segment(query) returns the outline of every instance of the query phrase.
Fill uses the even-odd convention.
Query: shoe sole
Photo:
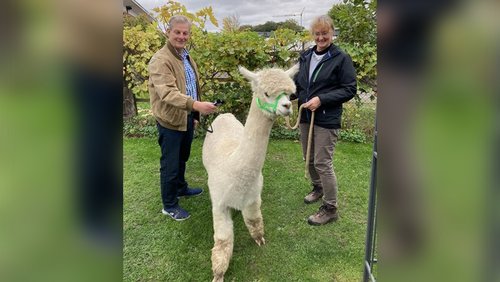
[[[187,195],[177,196],[177,198],[188,198],[195,197],[199,196],[203,194],[203,190],[201,193],[192,195]]]
[[[183,221],[189,218],[190,218],[190,216],[189,214],[186,218],[178,219],[175,218],[167,212],[163,210],[162,209],[162,214],[169,216],[171,218],[176,221]]]
[[[320,223],[312,221],[308,219],[308,224],[315,226],[318,226],[327,224],[338,220],[338,217],[334,218],[333,218],[323,223]]]

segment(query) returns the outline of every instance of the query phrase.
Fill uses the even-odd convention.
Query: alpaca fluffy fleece
[[[214,225],[214,247],[212,251],[212,268],[214,276],[213,281],[222,281],[232,255],[233,243],[233,226],[231,215],[231,209],[242,210],[244,221],[252,237],[259,246],[265,243],[264,237],[264,226],[260,208],[263,183],[262,169],[264,162],[271,129],[275,118],[279,115],[285,116],[291,114],[291,104],[288,98],[290,94],[295,92],[295,85],[292,79],[299,67],[295,66],[286,72],[280,69],[266,69],[256,73],[252,72],[240,66],[240,72],[251,82],[253,97],[247,120],[244,127],[232,114],[221,114],[212,122],[213,133],[207,133],[203,147],[203,162],[208,174],[208,183],[212,205]],[[258,108],[256,100],[258,97],[262,102],[273,103],[282,93],[286,94],[278,99],[276,111],[272,113]]]

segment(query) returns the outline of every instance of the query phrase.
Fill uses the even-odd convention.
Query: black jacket
[[[336,46],[332,44],[327,52],[315,69],[310,82],[309,79],[309,67],[312,53],[316,48],[316,46],[302,53],[299,59],[300,66],[299,71],[295,78],[297,90],[296,94],[299,106],[317,95],[321,102],[321,106],[316,110],[315,119],[315,125],[327,128],[341,128],[342,103],[346,102],[353,98],[357,91],[356,74],[352,61],[349,55]],[[310,123],[311,111],[304,109],[301,118],[301,123]]]

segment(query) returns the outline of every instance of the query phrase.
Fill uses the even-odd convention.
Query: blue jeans
[[[186,189],[188,185],[185,179],[186,162],[188,161],[190,154],[191,146],[193,138],[194,127],[192,115],[188,114],[187,131],[179,131],[166,128],[157,123],[159,134],[158,142],[161,148],[160,171],[160,181],[162,202],[165,209],[175,206],[178,202],[177,196],[179,191]]]

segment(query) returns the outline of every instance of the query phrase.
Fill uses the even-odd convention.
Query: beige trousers
[[[323,187],[323,203],[337,207],[337,193],[338,189],[336,177],[333,167],[333,154],[340,130],[341,129],[328,129],[314,125],[310,156],[309,168],[309,172],[311,179],[313,185],[318,185]],[[307,147],[309,124],[301,123],[300,126],[301,140],[304,159],[305,159]]]

